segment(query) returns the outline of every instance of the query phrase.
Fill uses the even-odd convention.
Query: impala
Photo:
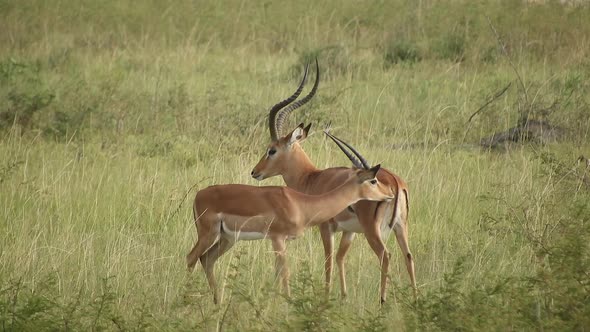
[[[194,202],[193,209],[198,236],[198,241],[187,256],[187,263],[189,271],[193,270],[198,260],[202,263],[209,285],[213,292],[214,302],[218,304],[218,294],[214,271],[214,265],[217,259],[240,240],[251,240],[270,239],[276,255],[276,274],[281,278],[286,294],[290,293],[288,284],[289,272],[286,263],[286,241],[302,235],[305,229],[329,220],[348,206],[360,200],[382,201],[394,199],[394,195],[390,188],[379,182],[375,177],[381,166],[367,167],[349,172],[347,178],[341,178],[340,184],[330,191],[317,195],[308,195],[287,187],[276,186],[260,187],[236,184],[217,185],[208,187],[198,192]],[[332,137],[340,147],[341,142]],[[343,150],[353,161],[353,156]],[[350,148],[355,154],[359,153]]]
[[[344,298],[347,294],[344,260],[346,254],[356,233],[363,233],[373,251],[378,257],[381,269],[380,290],[381,303],[385,302],[387,279],[390,257],[384,241],[392,229],[403,255],[415,297],[417,296],[415,276],[414,260],[409,248],[408,237],[408,218],[409,206],[408,187],[401,178],[388,170],[381,168],[376,178],[395,193],[396,199],[390,202],[381,202],[361,201],[344,209],[328,223],[320,223],[320,231],[325,253],[325,275],[326,289],[329,293],[331,287],[333,242],[334,233],[342,230],[343,233],[336,256],[336,261],[339,271],[341,294]],[[322,170],[317,169],[300,145],[308,135],[311,124],[306,127],[301,124],[288,134],[281,136],[283,123],[290,113],[310,100],[316,93],[319,82],[319,67],[316,60],[316,76],[314,85],[309,94],[300,100],[293,102],[301,93],[307,76],[308,66],[305,67],[304,77],[294,94],[271,108],[269,112],[269,126],[271,141],[264,155],[251,172],[251,176],[258,180],[280,175],[288,187],[309,194],[320,194],[332,190],[344,179],[348,177],[353,170],[348,168],[330,168]],[[362,168],[367,162],[361,158],[361,162],[354,162],[356,167]]]

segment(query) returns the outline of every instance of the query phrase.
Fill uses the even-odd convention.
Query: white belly
[[[336,232],[337,231],[346,231],[356,233],[363,233],[363,230],[357,218],[355,217],[349,219],[336,222],[337,226]]]
[[[337,226],[336,231],[346,231],[354,233],[365,233],[359,222],[357,217],[353,214],[348,214],[342,213],[335,218]],[[382,216],[382,220],[375,221],[380,223],[381,238],[385,241],[387,240],[391,233],[392,229],[389,225],[389,223],[392,217],[393,210],[393,206],[391,204],[387,209]],[[337,218],[343,218],[340,220]]]
[[[261,240],[267,238],[267,233],[255,232],[233,231],[229,229],[226,224],[222,222],[223,231],[222,234],[223,236],[232,241],[238,241]]]

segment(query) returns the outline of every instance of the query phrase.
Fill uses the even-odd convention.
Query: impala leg
[[[324,263],[325,269],[325,289],[327,294],[329,294],[331,290],[331,285],[333,265],[333,250],[334,234],[332,231],[332,226],[330,222],[320,224],[320,233],[324,249],[325,259]]]
[[[201,264],[203,265],[206,276],[210,287],[213,292],[214,302],[216,304],[218,304],[218,290],[214,273],[214,265],[218,258],[230,249],[235,243],[234,241],[231,241],[223,237],[221,237],[219,241],[212,247],[203,254],[200,258]]]
[[[353,238],[354,240],[355,233],[344,231],[340,243],[339,248],[337,252],[336,258],[336,262],[339,270],[340,283],[341,289],[341,295],[344,299],[347,295],[347,288],[345,275],[345,271],[344,260],[347,253],[351,245]]]
[[[381,233],[379,227],[371,227],[368,232],[366,230],[365,235],[370,246],[377,256],[379,260],[380,264],[381,271],[380,290],[380,297],[381,303],[385,302],[386,298],[387,275],[388,271],[390,258],[390,254],[387,249],[381,237]]]
[[[396,223],[394,226],[394,232],[396,236],[397,241],[401,250],[403,254],[407,269],[410,279],[411,285],[413,289],[414,300],[418,299],[417,298],[417,289],[415,275],[415,266],[413,256],[410,251],[408,241],[408,231],[406,223]]]
[[[357,216],[362,227],[366,238],[371,248],[375,253],[379,261],[381,270],[380,291],[380,298],[382,304],[386,299],[387,276],[389,267],[390,255],[382,238],[381,231],[381,223],[388,206],[386,202],[382,202],[375,204],[375,202],[361,201],[356,206]]]
[[[219,236],[219,227],[216,226],[212,227],[206,227],[197,225],[198,235],[199,233],[197,242],[189,253],[186,258],[189,272],[193,270],[196,264],[200,257],[216,243]]]
[[[276,257],[275,268],[276,272],[276,276],[281,279],[283,288],[285,292],[288,297],[290,296],[289,279],[289,272],[287,264],[286,253],[286,237],[278,237],[272,239],[272,245],[275,252]]]

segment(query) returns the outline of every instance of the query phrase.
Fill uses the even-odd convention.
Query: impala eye
[[[274,155],[276,153],[276,149],[272,148],[273,149],[269,149],[268,154],[270,156]]]
[[[376,181],[378,180],[374,179],[369,182],[373,185],[374,185],[378,182]]]

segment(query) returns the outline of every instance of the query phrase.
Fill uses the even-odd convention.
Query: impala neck
[[[344,184],[324,194],[315,196],[307,196],[304,201],[304,205],[302,210],[308,223],[308,226],[316,225],[328,221],[349,206],[355,203],[361,199],[358,194],[357,189],[356,177],[353,176],[347,180]]]
[[[319,171],[298,143],[296,143],[292,148],[291,157],[289,160],[289,164],[281,175],[282,175],[283,179],[287,186],[301,192],[305,192],[306,179],[311,174]]]

